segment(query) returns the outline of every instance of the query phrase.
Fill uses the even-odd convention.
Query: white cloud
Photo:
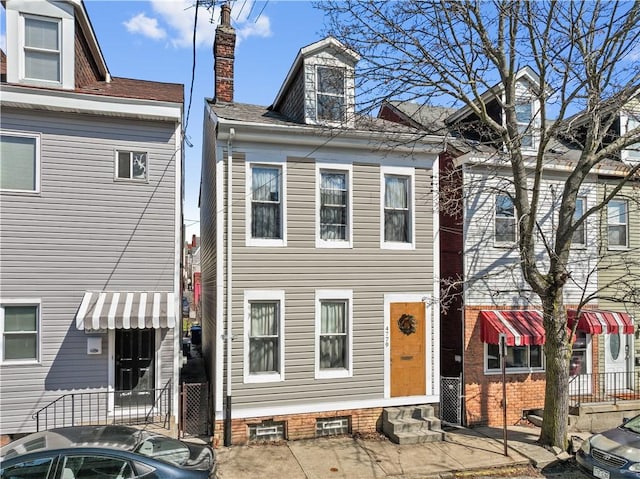
[[[160,40],[166,38],[166,31],[158,26],[158,20],[154,18],[149,18],[144,13],[140,13],[124,23],[125,26],[130,33],[137,33],[149,38],[156,40]]]
[[[130,32],[140,34],[156,40],[168,39],[171,45],[177,48],[184,48],[191,47],[193,43],[195,8],[193,0],[149,0],[153,13],[150,17],[143,14],[137,15],[124,24]],[[256,16],[260,13],[254,0],[249,0],[245,2],[234,2],[232,6],[232,24],[236,29],[238,42],[251,36],[267,37],[271,35],[270,22],[268,17],[262,12],[256,22]],[[220,8],[216,7],[213,12],[200,6],[198,12],[198,20],[196,28],[196,46],[212,46],[216,27],[219,23]],[[129,27],[130,23],[136,27]]]

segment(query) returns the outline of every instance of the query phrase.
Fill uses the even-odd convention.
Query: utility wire
[[[186,131],[188,126],[193,96],[194,83],[195,79],[196,61],[196,35],[197,29],[198,15],[199,1],[195,1],[194,27],[193,25],[192,48],[192,61],[191,78],[187,112],[185,121],[184,130],[184,136],[186,139]]]

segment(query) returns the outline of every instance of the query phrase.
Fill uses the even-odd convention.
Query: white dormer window
[[[24,21],[24,75],[27,80],[48,81],[60,83],[61,77],[60,21],[43,17],[25,16]]]
[[[626,148],[626,158],[637,161],[640,160],[640,141],[631,145]],[[630,116],[627,120],[627,126],[626,131],[628,132],[634,130],[640,126],[640,113],[635,118]]]
[[[345,114],[345,73],[343,68],[323,66],[317,66],[316,73],[317,119],[321,121],[336,122],[343,122]]]
[[[516,100],[516,105],[515,109],[518,128],[520,134],[521,144],[522,148],[532,148],[533,146],[532,122],[533,116],[533,105],[530,99],[526,98],[521,98]]]

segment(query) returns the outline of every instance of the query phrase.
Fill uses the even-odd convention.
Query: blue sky
[[[85,0],[85,4],[110,72],[112,76],[181,83],[185,84],[185,116],[188,106],[192,66],[192,43],[195,12],[193,0],[155,0],[139,1]],[[275,1],[233,0],[232,5],[232,24],[238,33],[235,67],[235,101],[265,105],[271,104],[299,49],[322,38],[323,14],[308,1]],[[209,11],[200,6],[198,16],[195,80],[186,135],[193,147],[185,146],[185,197],[184,214],[188,240],[193,233],[199,234],[199,212],[197,205],[202,154],[202,135],[204,99],[213,97],[213,57],[212,50],[215,28],[219,21],[219,10]],[[5,48],[5,17],[2,8],[0,47]]]

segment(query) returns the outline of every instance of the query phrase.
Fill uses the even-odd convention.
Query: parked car
[[[214,451],[208,446],[183,442],[166,436],[126,426],[111,425],[107,426],[83,426],[53,429],[32,434],[10,443],[0,449],[0,479],[131,479],[141,477],[148,479],[210,479],[214,477],[216,464]]]
[[[621,479],[640,478],[640,414],[617,427],[595,435],[584,441],[576,456],[577,463],[586,472],[599,479]]]

